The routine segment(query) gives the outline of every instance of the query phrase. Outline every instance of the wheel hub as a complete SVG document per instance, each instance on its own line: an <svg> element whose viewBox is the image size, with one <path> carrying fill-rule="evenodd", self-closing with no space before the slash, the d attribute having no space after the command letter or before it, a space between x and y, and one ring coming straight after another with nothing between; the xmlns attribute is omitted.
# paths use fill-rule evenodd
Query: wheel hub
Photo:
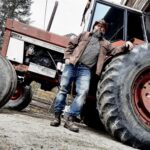
<svg viewBox="0 0 150 150"><path fill-rule="evenodd" d="M150 112L150 81L149 81L145 83L141 91L141 94L143 105L149 114Z"/></svg>
<svg viewBox="0 0 150 150"><path fill-rule="evenodd" d="M18 99L22 94L22 88L18 87L16 88L18 89L16 89L14 94L11 96L11 100L15 100L14 101Z"/></svg>
<svg viewBox="0 0 150 150"><path fill-rule="evenodd" d="M135 112L137 113L137 117L146 125L150 126L150 74L147 73L150 68L149 68L145 70L138 75L137 75L135 80L133 84L132 93L132 98Z"/></svg>

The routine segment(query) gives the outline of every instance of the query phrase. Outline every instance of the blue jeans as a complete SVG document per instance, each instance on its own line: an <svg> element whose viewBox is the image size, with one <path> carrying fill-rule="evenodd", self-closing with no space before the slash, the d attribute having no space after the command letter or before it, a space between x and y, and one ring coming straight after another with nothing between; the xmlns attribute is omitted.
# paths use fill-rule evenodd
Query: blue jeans
<svg viewBox="0 0 150 150"><path fill-rule="evenodd" d="M56 112L62 112L66 104L66 98L71 86L72 82L75 81L76 91L76 95L71 105L70 106L70 112L67 112L67 115L72 116L78 116L80 113L83 105L87 96L89 89L90 81L91 77L91 73L89 68L83 65L75 65L75 66L71 64L66 64L63 72L61 77L60 88L58 93L56 96L54 108L55 113Z"/></svg>

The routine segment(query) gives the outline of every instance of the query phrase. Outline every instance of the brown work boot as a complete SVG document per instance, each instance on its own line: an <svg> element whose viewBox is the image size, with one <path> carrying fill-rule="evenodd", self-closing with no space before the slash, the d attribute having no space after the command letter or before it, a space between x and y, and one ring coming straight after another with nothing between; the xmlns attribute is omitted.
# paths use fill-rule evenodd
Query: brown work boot
<svg viewBox="0 0 150 150"><path fill-rule="evenodd" d="M58 127L61 123L61 113L59 112L55 112L55 116L53 117L55 117L54 120L49 124L52 126Z"/></svg>
<svg viewBox="0 0 150 150"><path fill-rule="evenodd" d="M79 128L75 125L74 120L75 122L75 117L71 116L67 117L67 118L65 122L64 127L70 130L71 131L75 132L79 132Z"/></svg>

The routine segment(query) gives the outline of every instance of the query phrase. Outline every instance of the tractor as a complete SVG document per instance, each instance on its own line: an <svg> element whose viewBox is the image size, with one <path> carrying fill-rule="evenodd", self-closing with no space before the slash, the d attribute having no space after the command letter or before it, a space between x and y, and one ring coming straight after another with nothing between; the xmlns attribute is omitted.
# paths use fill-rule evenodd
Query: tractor
<svg viewBox="0 0 150 150"><path fill-rule="evenodd" d="M84 31L91 31L93 25L96 20L103 19L108 23L108 31L105 36L108 41L109 39L114 46L120 46L126 42L124 41L130 41L135 45L131 52L120 54L112 58L108 58L106 59L99 81L95 80L95 67L92 68L92 76L90 90L85 104L83 108L82 117L85 123L92 126L98 122L93 120L98 116L98 118L108 132L110 134L118 140L125 144L129 145L136 148L145 149L150 149L150 43L150 14L124 6L119 5L102 0L94 0L90 5L84 14L82 25ZM0 106L6 104L11 108L17 110L21 110L28 106L32 99L32 90L30 85L32 81L35 81L41 83L41 88L45 90L50 90L58 85L61 74L64 64L63 56L64 50L67 45L69 37L57 35L22 23L14 20L8 19L6 23L3 46L1 53L3 57L1 59L2 63L6 65L4 57L12 63L8 66L15 69L18 78L16 79L15 71L8 72L9 69L0 72L5 78L4 80L14 81L7 87L6 92L11 91L6 98L1 98L0 102ZM10 75L13 72L14 76ZM2 85L4 88L4 83Z"/></svg>

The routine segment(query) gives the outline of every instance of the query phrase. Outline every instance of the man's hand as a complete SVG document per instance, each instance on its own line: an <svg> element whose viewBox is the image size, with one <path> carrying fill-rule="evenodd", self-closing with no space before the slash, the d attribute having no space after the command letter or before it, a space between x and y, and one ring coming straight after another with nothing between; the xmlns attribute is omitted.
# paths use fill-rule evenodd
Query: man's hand
<svg viewBox="0 0 150 150"><path fill-rule="evenodd" d="M70 64L70 60L69 59L65 59L65 64Z"/></svg>
<svg viewBox="0 0 150 150"><path fill-rule="evenodd" d="M128 41L125 43L125 47L129 50L132 50L134 46L130 41Z"/></svg>

